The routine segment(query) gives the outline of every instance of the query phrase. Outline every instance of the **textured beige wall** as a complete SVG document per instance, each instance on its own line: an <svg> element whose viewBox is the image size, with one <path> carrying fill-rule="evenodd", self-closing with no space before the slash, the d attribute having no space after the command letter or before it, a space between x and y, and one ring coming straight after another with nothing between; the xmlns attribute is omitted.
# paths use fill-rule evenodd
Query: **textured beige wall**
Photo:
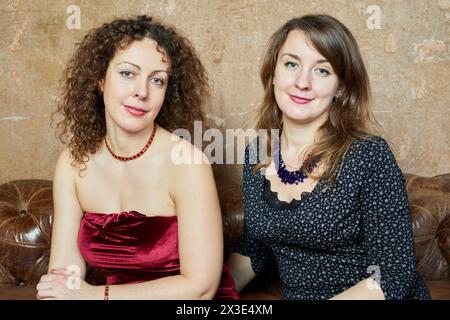
<svg viewBox="0 0 450 320"><path fill-rule="evenodd" d="M0 60L2 80L0 86L0 183L13 179L30 178L52 178L56 158L63 146L55 139L54 132L49 126L50 114L54 109L58 82L65 63L73 51L74 45L89 29L118 16L140 13L150 14L176 26L194 43L209 73L214 96L207 115L218 128L241 128L253 116L262 93L257 71L267 38L287 19L309 13L326 13L336 16L348 26L360 43L372 83L375 115L382 124L385 135L393 144L397 159L403 171L429 176L450 171L449 148L450 133L449 116L449 57L448 44L450 29L450 0L337 1L263 0L258 1L244 0L188 0L82 1L0 0ZM80 7L81 29L69 29L65 24L72 14L67 8L73 4ZM222 169L237 178L239 174L236 166L229 166Z"/></svg>

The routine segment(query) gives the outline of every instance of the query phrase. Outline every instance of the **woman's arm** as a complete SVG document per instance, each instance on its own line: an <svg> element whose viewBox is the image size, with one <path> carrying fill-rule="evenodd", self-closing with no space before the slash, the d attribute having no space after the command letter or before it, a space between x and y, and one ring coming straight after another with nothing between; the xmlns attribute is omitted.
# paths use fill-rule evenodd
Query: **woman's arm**
<svg viewBox="0 0 450 320"><path fill-rule="evenodd" d="M235 283L236 289L239 293L253 278L255 278L256 274L253 270L251 265L251 261L249 257L233 252L227 262L231 273Z"/></svg>
<svg viewBox="0 0 450 320"><path fill-rule="evenodd" d="M76 169L71 166L71 160L68 149L61 153L57 162L53 185L53 190L54 212L52 228L52 236L49 266L49 271L53 269L70 267L79 269L81 277L84 278L86 269L85 262L78 249L77 242L78 233L83 213L78 201L76 193L75 182Z"/></svg>
<svg viewBox="0 0 450 320"><path fill-rule="evenodd" d="M230 257L227 263L232 274L238 293L242 290L273 258L271 251L265 244L253 237L246 218L249 213L246 209L252 210L252 202L247 201L251 192L257 183L251 171L251 165L257 163L258 145L257 140L253 140L245 149L245 153L243 169L243 183L244 217L244 226L242 232Z"/></svg>
<svg viewBox="0 0 450 320"><path fill-rule="evenodd" d="M84 289L88 290L89 286L84 282L80 280L85 278L86 269L85 262L78 249L77 242L77 237L81 220L83 213L81 209L76 195L75 182L76 170L71 165L71 161L69 150L65 149L61 154L57 162L53 184L53 192L54 212L52 226L52 235L50 257L47 275L42 276L37 286L37 298L55 298L56 293L53 282L58 282L57 287L62 287L62 291L65 291L65 287L77 288L83 285ZM53 269L71 270L65 276L53 274L51 274Z"/></svg>
<svg viewBox="0 0 450 320"><path fill-rule="evenodd" d="M371 278L369 278L359 282L355 285L339 294L329 300L384 300L384 294L379 285L376 281Z"/></svg>
<svg viewBox="0 0 450 320"><path fill-rule="evenodd" d="M368 149L364 152L369 172L362 185L361 204L363 240L367 256L367 267L377 271L373 279L365 279L334 298L359 299L369 299L373 298L386 299L404 299L407 295L416 273L415 264L415 248L408 200L403 176L387 143L379 137L375 142L368 144Z"/></svg>

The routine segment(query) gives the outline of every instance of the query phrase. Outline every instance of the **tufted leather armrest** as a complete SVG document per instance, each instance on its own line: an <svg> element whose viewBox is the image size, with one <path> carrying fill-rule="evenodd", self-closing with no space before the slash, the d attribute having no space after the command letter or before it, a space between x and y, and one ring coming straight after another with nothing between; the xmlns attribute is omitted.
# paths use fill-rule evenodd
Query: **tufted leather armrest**
<svg viewBox="0 0 450 320"><path fill-rule="evenodd" d="M53 214L52 191L52 182L45 180L17 180L0 186L0 284L24 285L37 283L41 275L46 273L49 259L51 236L51 227Z"/></svg>
<svg viewBox="0 0 450 320"><path fill-rule="evenodd" d="M416 246L417 264L417 268L425 280L450 280L449 261L450 263L450 174L446 174L433 177L421 177L414 175L406 174L405 177L413 224Z"/></svg>

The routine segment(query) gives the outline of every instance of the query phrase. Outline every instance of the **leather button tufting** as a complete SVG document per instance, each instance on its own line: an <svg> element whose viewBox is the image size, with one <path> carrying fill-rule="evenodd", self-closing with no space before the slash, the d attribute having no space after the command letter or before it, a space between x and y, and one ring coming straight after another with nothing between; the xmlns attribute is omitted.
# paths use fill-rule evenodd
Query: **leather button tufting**
<svg viewBox="0 0 450 320"><path fill-rule="evenodd" d="M18 286L24 286L25 284L25 283L23 279L18 278L18 279L15 280L15 285Z"/></svg>

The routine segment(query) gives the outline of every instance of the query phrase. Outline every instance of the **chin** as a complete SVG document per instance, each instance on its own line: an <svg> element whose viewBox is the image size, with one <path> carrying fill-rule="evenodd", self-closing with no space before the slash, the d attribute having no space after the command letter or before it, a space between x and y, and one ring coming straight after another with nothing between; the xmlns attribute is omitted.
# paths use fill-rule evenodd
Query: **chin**
<svg viewBox="0 0 450 320"><path fill-rule="evenodd" d="M124 122L116 124L121 128L121 129L127 132L133 133L137 133L150 126L151 125L150 121L149 123L129 123L131 122L123 123Z"/></svg>
<svg viewBox="0 0 450 320"><path fill-rule="evenodd" d="M287 111L289 112L282 111L285 117L286 117L294 121L304 121L310 119L311 119L311 115L306 112L292 112L292 110Z"/></svg>

